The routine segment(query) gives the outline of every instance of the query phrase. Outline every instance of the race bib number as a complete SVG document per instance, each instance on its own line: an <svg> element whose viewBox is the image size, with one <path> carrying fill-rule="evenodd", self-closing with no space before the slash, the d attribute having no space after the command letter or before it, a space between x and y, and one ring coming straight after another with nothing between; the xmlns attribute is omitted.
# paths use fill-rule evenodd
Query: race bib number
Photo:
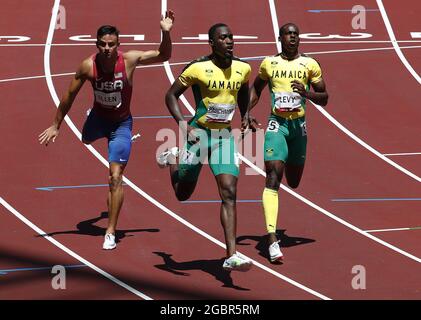
<svg viewBox="0 0 421 320"><path fill-rule="evenodd" d="M278 132L279 128L279 126L280 126L278 122L274 120L270 120L268 123L267 131L272 132Z"/></svg>
<svg viewBox="0 0 421 320"><path fill-rule="evenodd" d="M294 92L278 92L280 93L275 93L275 97L274 104L276 111L281 112L288 111L292 111L301 107L301 102L302 98L298 93Z"/></svg>
<svg viewBox="0 0 421 320"><path fill-rule="evenodd" d="M121 92L103 93L105 92L98 91L94 91L95 97L95 101L100 104L106 107L114 108L118 108L121 104Z"/></svg>
<svg viewBox="0 0 421 320"><path fill-rule="evenodd" d="M235 105L229 104L218 104L210 103L208 106L207 114L206 119L207 122L229 123L230 123L233 118L235 110Z"/></svg>

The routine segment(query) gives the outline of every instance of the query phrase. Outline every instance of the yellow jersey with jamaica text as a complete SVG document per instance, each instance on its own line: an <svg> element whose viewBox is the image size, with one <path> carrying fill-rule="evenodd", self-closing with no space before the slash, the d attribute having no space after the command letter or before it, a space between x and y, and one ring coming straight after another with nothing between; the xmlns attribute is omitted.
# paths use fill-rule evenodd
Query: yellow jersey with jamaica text
<svg viewBox="0 0 421 320"><path fill-rule="evenodd" d="M308 92L310 89L310 84L319 82L322 78L322 74L320 66L316 60L308 56L302 55L293 60L288 60L283 58L279 55L264 58L259 69L259 77L263 80L268 81L271 98L271 106L272 114L289 119L295 119L305 115L305 103L306 99L302 97L297 93L293 92L291 85L291 81L296 80L303 84Z"/></svg>
<svg viewBox="0 0 421 320"><path fill-rule="evenodd" d="M215 65L209 57L203 57L190 63L183 71L178 80L185 86L191 86L193 91L196 105L196 112L194 118L188 123L197 123L201 126L210 129L220 129L230 127L235 111L237 104L237 96L241 86L249 80L251 69L249 64L238 59L234 58L230 67L226 69L222 69Z"/></svg>

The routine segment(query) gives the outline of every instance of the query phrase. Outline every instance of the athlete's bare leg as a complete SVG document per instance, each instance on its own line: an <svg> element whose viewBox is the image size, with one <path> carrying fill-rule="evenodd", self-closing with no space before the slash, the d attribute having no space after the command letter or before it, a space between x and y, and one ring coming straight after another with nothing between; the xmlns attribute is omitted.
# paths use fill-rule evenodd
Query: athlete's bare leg
<svg viewBox="0 0 421 320"><path fill-rule="evenodd" d="M107 228L106 233L110 233L115 234L115 232L119 215L123 202L124 198L123 187L123 174L126 164L122 164L114 162L111 162L109 172L109 182L108 207L108 211L109 219Z"/></svg>
<svg viewBox="0 0 421 320"><path fill-rule="evenodd" d="M179 201L184 201L190 198L190 197L194 191L197 183L197 181L189 182L191 181L180 181L178 177L178 165L175 160L169 165L170 167L170 172L171 182L176 196Z"/></svg>
<svg viewBox="0 0 421 320"><path fill-rule="evenodd" d="M304 168L304 164L302 165L298 165L286 164L285 167L285 174L287 182L290 187L294 189L298 187L301 180Z"/></svg>
<svg viewBox="0 0 421 320"><path fill-rule="evenodd" d="M235 176L228 174L221 174L216 176L217 183L219 192L222 202L220 210L220 217L221 223L223 227L226 245L226 256L229 257L236 253L236 227L237 223L236 218L236 201L237 179Z"/></svg>

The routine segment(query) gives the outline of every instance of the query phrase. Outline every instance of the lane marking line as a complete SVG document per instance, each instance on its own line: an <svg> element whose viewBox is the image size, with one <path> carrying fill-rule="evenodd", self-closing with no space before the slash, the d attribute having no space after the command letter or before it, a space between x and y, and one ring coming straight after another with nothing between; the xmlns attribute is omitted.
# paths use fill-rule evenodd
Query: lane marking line
<svg viewBox="0 0 421 320"><path fill-rule="evenodd" d="M360 52L375 51L379 51L394 50L394 47L380 47L376 48L356 49L329 51L305 52L305 54L312 55L330 54ZM43 75L33 76L13 78L1 79L0 83L4 82L8 82L24 80L43 79L47 76ZM164 65L162 64L154 64L148 65L137 66L136 69L148 68L161 67ZM67 72L69 73L52 74L51 77L70 76L76 74L73 72ZM244 60L259 60L264 58L267 56L256 56L254 57L247 57L241 58ZM183 65L187 65L190 61L184 62L177 62L169 63L170 66ZM401 49L416 49L421 48L421 46L402 46Z"/></svg>
<svg viewBox="0 0 421 320"><path fill-rule="evenodd" d="M416 152L412 153L396 153L382 154L385 156L406 156L417 155L421 155L421 152Z"/></svg>
<svg viewBox="0 0 421 320"><path fill-rule="evenodd" d="M377 232L384 232L401 231L419 230L421 230L421 226L419 227L414 227L400 228L384 229L366 230L366 232L374 233Z"/></svg>
<svg viewBox="0 0 421 320"><path fill-rule="evenodd" d="M47 235L47 233L45 232L20 213L1 197L0 198L0 204L2 205L16 217L29 227L55 246L82 263L100 274L106 278L127 290L136 295L146 300L151 300L151 298L139 291L131 287L113 276L82 257L53 238ZM57 11L54 10L58 10L58 6L53 6L53 13Z"/></svg>
<svg viewBox="0 0 421 320"><path fill-rule="evenodd" d="M397 42L394 32L389 19L387 15L386 11L383 5L382 0L376 0L378 6L380 10L383 20L391 41L396 53L404 65L411 74L420 85L421 83L421 78L411 65L403 54L403 53Z"/></svg>

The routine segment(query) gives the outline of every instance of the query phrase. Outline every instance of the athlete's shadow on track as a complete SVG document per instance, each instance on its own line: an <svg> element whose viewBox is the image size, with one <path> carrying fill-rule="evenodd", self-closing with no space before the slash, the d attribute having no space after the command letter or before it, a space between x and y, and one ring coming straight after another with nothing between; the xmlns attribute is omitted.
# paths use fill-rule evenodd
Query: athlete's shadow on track
<svg viewBox="0 0 421 320"><path fill-rule="evenodd" d="M237 244L241 246L242 245L251 245L243 241L250 240L258 242L255 247L258 251L259 255L269 260L268 249L268 235L258 236L252 236L247 235L243 236L237 237ZM280 241L280 245L281 249L286 247L290 247L298 245L302 245L316 241L313 239L298 237L292 237L287 235L285 230L279 230L279 228L276 232L277 236ZM282 262L275 262L275 264L282 264Z"/></svg>
<svg viewBox="0 0 421 320"><path fill-rule="evenodd" d="M171 258L173 255L162 252L153 252L157 255L163 258L165 264L155 265L156 268L181 276L188 276L191 274L181 271L196 270L200 270L210 274L217 280L223 283L223 287L232 288L238 290L248 291L251 289L244 288L234 285L230 273L222 268L222 265L224 261L224 258L220 259L208 260L198 260L183 262L178 262Z"/></svg>
<svg viewBox="0 0 421 320"><path fill-rule="evenodd" d="M79 222L76 226L77 230L61 231L53 232L41 235L37 235L37 237L44 236L52 236L62 234L73 234L95 236L99 236L103 237L105 234L106 228L100 227L95 225L99 220L108 218L108 212L101 212L100 216L95 218L90 219ZM134 235L127 235L127 233L140 232L159 232L159 229L127 229L125 230L117 229L115 234L116 238L116 243L120 242L123 238L132 236Z"/></svg>

